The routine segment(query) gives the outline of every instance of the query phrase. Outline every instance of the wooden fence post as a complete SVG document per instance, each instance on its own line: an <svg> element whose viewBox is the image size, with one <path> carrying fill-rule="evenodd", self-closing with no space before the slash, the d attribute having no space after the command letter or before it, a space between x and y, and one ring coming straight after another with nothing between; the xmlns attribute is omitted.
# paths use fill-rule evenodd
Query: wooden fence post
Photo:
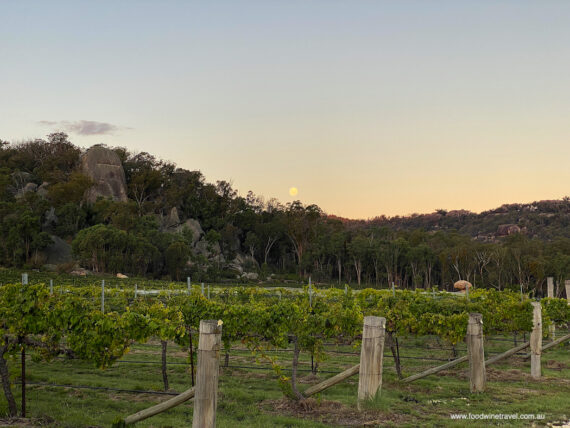
<svg viewBox="0 0 570 428"><path fill-rule="evenodd" d="M530 343L531 351L531 377L538 380L541 376L541 363L542 341L542 325L541 306L540 302L532 302L533 308L533 329L531 333Z"/></svg>
<svg viewBox="0 0 570 428"><path fill-rule="evenodd" d="M555 297L554 292L554 282L553 277L547 277L547 294L548 298L553 298ZM549 327L549 335L551 339L551 340L555 340L556 328L554 323L552 323Z"/></svg>
<svg viewBox="0 0 570 428"><path fill-rule="evenodd" d="M364 320L362 339L359 374L358 395L358 409L361 410L361 403L365 400L373 399L381 389L382 381L383 356L386 320L384 317L366 316Z"/></svg>
<svg viewBox="0 0 570 428"><path fill-rule="evenodd" d="M568 280L565 280L565 284L566 296L568 303L569 306L570 304L570 280L566 279Z"/></svg>
<svg viewBox="0 0 570 428"><path fill-rule="evenodd" d="M483 322L482 315L478 313L470 313L467 329L467 347L469 359L470 373L470 388L471 392L480 392L484 391L486 383L486 375L484 355L483 336Z"/></svg>
<svg viewBox="0 0 570 428"><path fill-rule="evenodd" d="M217 394L219 371L219 358L222 328L221 322L214 320L201 320L199 328L198 363L195 392L193 421L192 428L214 428L216 420Z"/></svg>

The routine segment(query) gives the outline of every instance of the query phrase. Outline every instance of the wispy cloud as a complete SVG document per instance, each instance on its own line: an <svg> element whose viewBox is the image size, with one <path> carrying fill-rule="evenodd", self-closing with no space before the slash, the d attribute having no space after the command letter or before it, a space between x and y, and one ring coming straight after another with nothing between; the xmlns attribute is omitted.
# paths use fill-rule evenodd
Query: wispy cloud
<svg viewBox="0 0 570 428"><path fill-rule="evenodd" d="M80 135L100 135L111 134L125 128L109 123L85 120L73 121L51 121L43 120L38 122L39 124L47 126L56 126L68 132Z"/></svg>

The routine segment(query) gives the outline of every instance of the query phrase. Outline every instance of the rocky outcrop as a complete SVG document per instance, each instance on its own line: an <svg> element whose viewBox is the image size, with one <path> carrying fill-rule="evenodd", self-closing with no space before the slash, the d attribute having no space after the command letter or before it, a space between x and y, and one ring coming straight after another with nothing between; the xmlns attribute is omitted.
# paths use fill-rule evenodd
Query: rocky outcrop
<svg viewBox="0 0 570 428"><path fill-rule="evenodd" d="M48 190L49 184L48 182L44 182L38 187L37 191L37 195L38 193L41 197L46 198L48 194Z"/></svg>
<svg viewBox="0 0 570 428"><path fill-rule="evenodd" d="M186 228L192 232L192 246L195 246L201 239L204 235L204 232L198 220L192 219L187 219L185 222L176 227L175 232L179 233L183 233Z"/></svg>
<svg viewBox="0 0 570 428"><path fill-rule="evenodd" d="M216 261L221 263L225 263L225 258L222 253L220 246L218 242L212 243L207 242L205 239L202 239L196 243L193 248L195 254L203 256L207 259Z"/></svg>
<svg viewBox="0 0 570 428"><path fill-rule="evenodd" d="M83 268L79 268L70 272L71 277L72 276L75 276L84 277L90 274L91 274L91 272Z"/></svg>
<svg viewBox="0 0 570 428"><path fill-rule="evenodd" d="M240 253L238 253L234 259L229 263L228 267L242 274L249 269L255 268L257 267L257 263L255 259L249 255L245 255Z"/></svg>
<svg viewBox="0 0 570 428"><path fill-rule="evenodd" d="M55 226L56 226L58 222L58 218L55 212L55 208L51 207L50 209L46 211L44 216L45 218L44 222L42 225L42 230L46 231L53 230Z"/></svg>
<svg viewBox="0 0 570 428"><path fill-rule="evenodd" d="M180 225L180 219L178 213L177 207L173 207L170 211L168 215L165 216L162 220L162 227L167 229L170 228Z"/></svg>
<svg viewBox="0 0 570 428"><path fill-rule="evenodd" d="M10 191L15 195L22 192L26 185L27 184L32 181L32 174L26 172L20 171L16 171L11 174L12 181L12 185L9 186Z"/></svg>
<svg viewBox="0 0 570 428"><path fill-rule="evenodd" d="M83 173L93 180L95 184L86 192L85 199L89 202L93 202L99 197L112 199L115 201L126 202L128 198L125 174L119 156L114 151L102 146L93 146L81 157L81 167Z"/></svg>
<svg viewBox="0 0 570 428"><path fill-rule="evenodd" d="M453 210L449 211L446 215L449 217L458 217L467 216L473 214L473 213L467 210L461 210L463 209L459 210Z"/></svg>
<svg viewBox="0 0 570 428"><path fill-rule="evenodd" d="M465 289L473 287L471 286L473 285L469 282L465 280L460 280L454 283L454 289L456 289L461 291L465 291Z"/></svg>
<svg viewBox="0 0 570 428"><path fill-rule="evenodd" d="M210 243L205 238L205 234L198 220L194 219L188 219L181 223L178 213L177 208L172 208L167 216L163 217L162 222L162 229L174 233L184 234L188 232L191 232L191 237L188 241L195 255L204 257L206 259L219 263L225 263L225 258L222 253L221 248L218 242Z"/></svg>
<svg viewBox="0 0 570 428"><path fill-rule="evenodd" d="M499 225L497 231L496 235L499 236L505 236L520 233L522 229L518 226L514 224L502 224L504 225Z"/></svg>
<svg viewBox="0 0 570 428"><path fill-rule="evenodd" d="M26 194L31 192L35 192L38 188L37 184L33 182L25 182L24 180L28 179L30 175L26 173L18 173L13 175L13 182L16 184L13 186L9 186L9 190L13 193L16 198L21 198ZM14 177L18 177L15 180Z"/></svg>
<svg viewBox="0 0 570 428"><path fill-rule="evenodd" d="M23 191L23 193L34 192L37 190L38 186L37 184L33 183L27 183L24 188Z"/></svg>

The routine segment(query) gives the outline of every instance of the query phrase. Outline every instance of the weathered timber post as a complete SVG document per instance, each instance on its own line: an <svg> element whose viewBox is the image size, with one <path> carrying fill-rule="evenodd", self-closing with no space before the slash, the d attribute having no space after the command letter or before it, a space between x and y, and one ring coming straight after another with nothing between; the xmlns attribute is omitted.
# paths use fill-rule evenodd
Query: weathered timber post
<svg viewBox="0 0 570 428"><path fill-rule="evenodd" d="M199 328L198 363L195 392L193 421L192 428L214 428L216 420L217 394L219 371L219 358L221 341L222 323L215 320L201 320Z"/></svg>
<svg viewBox="0 0 570 428"><path fill-rule="evenodd" d="M548 277L547 280L547 294L548 298L553 298L555 297L554 292L554 282L553 277ZM556 327L554 323L552 323L549 327L549 335L551 340L555 340L555 333Z"/></svg>
<svg viewBox="0 0 570 428"><path fill-rule="evenodd" d="M480 392L484 391L486 383L486 377L483 340L483 322L482 315L478 313L470 313L467 329L467 346L470 370L470 388L471 392Z"/></svg>
<svg viewBox="0 0 570 428"><path fill-rule="evenodd" d="M568 303L569 306L570 304L570 280L566 279L568 280L565 280L565 285L566 295Z"/></svg>
<svg viewBox="0 0 570 428"><path fill-rule="evenodd" d="M362 339L359 374L358 395L358 409L360 410L363 401L373 399L381 389L382 381L383 355L386 319L384 317L366 316L364 320Z"/></svg>
<svg viewBox="0 0 570 428"><path fill-rule="evenodd" d="M50 279L50 295L53 295L53 279Z"/></svg>
<svg viewBox="0 0 570 428"><path fill-rule="evenodd" d="M530 339L531 355L531 377L538 380L541 376L541 363L542 341L542 323L541 306L540 302L532 302L533 308L533 328Z"/></svg>

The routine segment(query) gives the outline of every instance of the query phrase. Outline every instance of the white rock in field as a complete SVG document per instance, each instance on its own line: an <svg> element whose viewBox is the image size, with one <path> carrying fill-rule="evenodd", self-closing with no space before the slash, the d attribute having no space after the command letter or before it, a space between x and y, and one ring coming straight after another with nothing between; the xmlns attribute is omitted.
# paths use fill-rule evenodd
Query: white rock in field
<svg viewBox="0 0 570 428"><path fill-rule="evenodd" d="M81 268L71 271L70 274L72 276L87 276L88 272L87 270Z"/></svg>
<svg viewBox="0 0 570 428"><path fill-rule="evenodd" d="M469 282L465 280L460 280L454 283L454 288L459 290L463 291L467 288L471 288L472 286L473 285Z"/></svg>

